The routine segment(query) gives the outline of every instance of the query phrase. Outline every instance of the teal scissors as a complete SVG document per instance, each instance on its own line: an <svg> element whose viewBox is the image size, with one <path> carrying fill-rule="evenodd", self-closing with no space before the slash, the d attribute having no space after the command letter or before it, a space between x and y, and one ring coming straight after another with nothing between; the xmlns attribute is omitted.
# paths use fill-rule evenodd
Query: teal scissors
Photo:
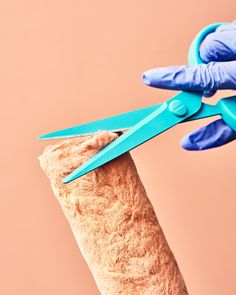
<svg viewBox="0 0 236 295"><path fill-rule="evenodd" d="M125 113L92 122L46 134L39 137L40 140L45 139L55 139L80 136L92 134L100 130L104 130L116 132L121 131L126 131L120 136L89 159L65 178L63 179L63 183L67 183L78 178L140 145L176 125L180 123L213 116L221 115L223 119L230 127L236 131L236 96L223 98L215 105L210 105L202 102L202 92L181 92L168 100L162 103ZM188 55L188 61L190 65L200 64L203 63L200 57L199 48L202 41L207 35L215 31L221 23L216 23L208 26L198 33L191 44Z"/></svg>

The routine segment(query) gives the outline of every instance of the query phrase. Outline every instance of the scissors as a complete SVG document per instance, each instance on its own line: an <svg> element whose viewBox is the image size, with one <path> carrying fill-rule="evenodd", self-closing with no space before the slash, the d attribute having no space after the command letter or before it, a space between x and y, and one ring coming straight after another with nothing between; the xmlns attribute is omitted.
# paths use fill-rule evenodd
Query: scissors
<svg viewBox="0 0 236 295"><path fill-rule="evenodd" d="M188 92L182 91L168 100L162 103L125 113L95 121L42 135L38 139L42 140L51 139L57 139L71 137L90 135L100 130L105 130L113 132L125 131L116 139L90 158L66 177L61 182L68 183L82 176L140 145L156 136L180 123L218 115L222 117L226 124L236 131L236 96L223 98L215 105L210 105L202 102L202 92ZM191 43L188 54L188 64L194 65L203 63L200 56L199 49L201 43L207 35L215 31L217 27L222 23L215 23L205 27L199 32Z"/></svg>

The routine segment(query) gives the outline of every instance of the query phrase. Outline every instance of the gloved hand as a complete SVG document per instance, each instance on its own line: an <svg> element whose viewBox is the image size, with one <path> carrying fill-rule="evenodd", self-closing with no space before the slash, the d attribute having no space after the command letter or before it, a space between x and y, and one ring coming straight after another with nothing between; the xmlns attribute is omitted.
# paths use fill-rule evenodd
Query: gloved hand
<svg viewBox="0 0 236 295"><path fill-rule="evenodd" d="M236 90L236 21L231 22L233 23L224 24L218 27L215 32L210 34L205 38L200 47L200 54L201 58L206 64L191 66L176 66L152 69L144 72L142 77L145 84L149 86L165 89L181 90L186 91L203 91L203 95L206 97L211 97L218 89L232 89ZM220 119L212 123L189 134L182 139L181 143L182 147L188 150L202 150L220 146L236 139L236 132L233 130Z"/></svg>

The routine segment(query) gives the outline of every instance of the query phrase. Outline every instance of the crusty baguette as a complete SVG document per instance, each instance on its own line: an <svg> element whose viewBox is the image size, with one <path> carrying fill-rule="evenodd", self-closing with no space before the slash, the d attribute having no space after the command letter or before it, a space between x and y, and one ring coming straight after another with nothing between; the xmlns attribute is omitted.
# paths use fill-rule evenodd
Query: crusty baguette
<svg viewBox="0 0 236 295"><path fill-rule="evenodd" d="M147 195L138 175L133 161L129 153L125 154L90 173L68 184L62 184L61 180L95 153L117 137L116 133L99 132L93 136L81 137L67 140L48 146L40 158L40 164L50 180L54 192L69 222L80 249L93 275L101 294L106 295L116 295L121 294L128 295L188 295L183 279L173 255L167 243Z"/></svg>

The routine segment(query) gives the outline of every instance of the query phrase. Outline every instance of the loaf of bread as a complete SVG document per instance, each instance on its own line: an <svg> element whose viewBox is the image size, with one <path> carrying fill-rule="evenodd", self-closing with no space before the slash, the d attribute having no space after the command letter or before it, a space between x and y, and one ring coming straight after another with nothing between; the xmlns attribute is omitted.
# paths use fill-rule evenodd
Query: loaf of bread
<svg viewBox="0 0 236 295"><path fill-rule="evenodd" d="M78 245L92 273L102 295L188 295L183 279L173 255L168 245L150 202L142 184L131 156L127 153L95 170L68 184L64 184L60 181L99 150L118 137L118 134L109 132L101 131L92 136L80 137L64 140L48 146L40 157L40 164L50 180L53 191L59 202L63 211L69 222Z"/></svg>

